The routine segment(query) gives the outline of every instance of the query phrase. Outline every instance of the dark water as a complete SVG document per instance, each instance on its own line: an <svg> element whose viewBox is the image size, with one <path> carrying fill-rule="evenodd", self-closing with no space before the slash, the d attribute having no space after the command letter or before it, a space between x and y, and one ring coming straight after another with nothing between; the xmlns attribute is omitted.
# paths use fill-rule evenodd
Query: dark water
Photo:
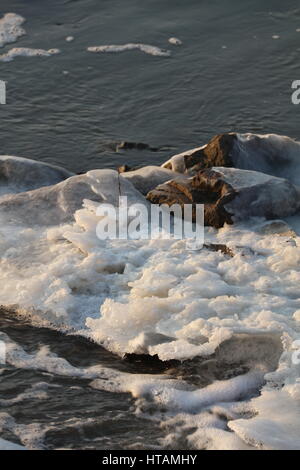
<svg viewBox="0 0 300 470"><path fill-rule="evenodd" d="M0 377L0 399L12 400L31 387L42 382L49 385L46 399L29 398L8 406L0 403L0 413L7 412L19 423L26 425L38 424L42 430L46 430L45 437L33 447L52 449L64 448L73 449L125 449L159 448L163 433L158 423L135 416L134 399L128 394L114 393L92 389L89 385L91 380L65 377L41 371L28 370L7 365ZM11 317L2 310L0 314L0 330L6 334L29 354L35 354L40 347L49 346L52 352L65 359L75 367L87 367L100 364L103 366L130 373L162 373L170 366L156 361L142 361L137 358L130 360L122 360L104 349L78 337L68 337L46 329L34 328L24 322ZM14 442L19 441L13 433L6 431L1 433L1 437Z"/></svg>
<svg viewBox="0 0 300 470"><path fill-rule="evenodd" d="M0 371L0 419L2 413L8 413L19 425L30 426L27 433L34 436L29 443L23 440L23 444L32 449L96 449L100 450L135 449L181 449L186 450L191 447L186 438L193 428L177 430L176 435L168 443L164 440L171 430L161 424L168 415L167 410L160 409L146 397L137 401L132 398L130 394L108 392L91 388L91 379L82 379L75 376L67 377L43 371L16 367L6 364ZM136 374L166 375L184 382L187 389L194 390L207 386L217 380L226 380L250 371L250 364L245 357L237 362L229 358L237 348L255 351L255 359L261 364L267 363L270 371L275 369L282 351L279 338L267 336L250 337L241 345L238 337L222 344L209 359L199 358L182 362L174 361L163 362L154 357L132 356L121 359L97 345L77 336L66 336L61 333L42 328L33 327L24 320L18 319L10 312L0 309L0 331L5 333L13 341L23 348L26 353L35 355L41 347L47 347L60 358L64 358L73 366L79 368L99 365L129 374L128 381ZM47 397L25 397L14 403L7 404L7 400L14 400L29 389L42 383L47 385ZM22 443L15 432L5 429L0 433L1 437L16 443ZM33 433L33 426L37 426L37 432Z"/></svg>
<svg viewBox="0 0 300 470"><path fill-rule="evenodd" d="M149 419L150 415L157 411L149 401L142 404L146 411L145 418L136 412L136 404L130 394L107 392L90 388L91 379L81 379L77 377L65 377L40 370L32 370L6 365L0 376L0 414L9 413L19 425L39 425L41 438L30 444L30 448L47 449L156 449L163 448L163 439L168 431L160 427L159 419ZM155 358L131 356L122 360L99 346L95 345L80 337L67 337L57 332L31 326L25 321L16 318L10 313L0 310L0 331L5 333L29 354L36 354L41 347L46 346L59 357L65 359L72 365L79 368L99 365L131 374L165 374L186 380L188 386L192 388L207 385L215 380L224 380L248 371L247 366L242 364L225 365L216 358L216 362L197 359L183 363L176 361L162 362ZM24 392L40 383L48 384L46 398L25 398L8 406L1 401L14 399ZM13 432L4 429L0 437L16 443L21 443ZM174 449L187 449L187 444L184 433L174 442Z"/></svg>
<svg viewBox="0 0 300 470"><path fill-rule="evenodd" d="M204 143L217 132L230 131L277 132L300 138L299 123L300 108L291 104L291 82L300 78L300 31L300 9L298 1L290 0L283 2L279 0L257 1L143 0L0 0L0 14L10 11L23 15L27 20L25 27L27 34L16 43L19 47L61 48L62 54L49 58L16 58L12 63L0 63L0 79L8 81L8 104L0 108L1 118L0 141L1 152L56 163L75 171L114 166L124 163L135 164L160 164L172 153ZM171 58L155 57L134 51L117 54L93 54L86 51L87 46L143 42L172 50ZM147 143L154 147L173 146L169 152L131 151L115 154L110 145L124 140ZM177 36L184 42L180 48L167 43L170 36ZM76 39L68 44L64 38L72 34ZM8 45L0 51L4 52L14 46ZM272 39L273 35L281 36L278 40Z"/></svg>

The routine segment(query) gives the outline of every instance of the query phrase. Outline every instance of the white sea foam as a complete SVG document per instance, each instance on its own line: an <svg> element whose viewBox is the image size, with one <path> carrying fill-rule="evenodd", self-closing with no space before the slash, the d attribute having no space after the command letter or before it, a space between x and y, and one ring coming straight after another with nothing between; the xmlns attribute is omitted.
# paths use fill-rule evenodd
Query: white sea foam
<svg viewBox="0 0 300 470"><path fill-rule="evenodd" d="M182 41L179 39L175 37L170 37L168 40L169 43L173 45L179 46L182 45Z"/></svg>
<svg viewBox="0 0 300 470"><path fill-rule="evenodd" d="M133 50L139 50L143 52L154 56L158 56L167 57L171 55L170 51L154 46L145 44L137 43L127 43L129 44L117 45L105 45L89 47L86 49L90 52L99 53L116 53L128 51Z"/></svg>
<svg viewBox="0 0 300 470"><path fill-rule="evenodd" d="M14 405L18 403L22 403L26 400L44 400L49 398L48 389L59 388L59 385L54 385L48 384L44 382L39 383L35 384L31 387L13 398L9 399L0 399L0 406L5 407L9 407Z"/></svg>
<svg viewBox="0 0 300 470"><path fill-rule="evenodd" d="M84 335L122 356L126 353L144 353L158 356L162 359L188 359L196 356L209 357L213 354L222 354L223 360L247 362L249 372L227 381L217 382L202 390L193 389L183 381L161 376L130 376L104 369L77 369L45 350L31 356L21 351L7 339L9 362L17 367L44 369L50 373L90 378L94 387L132 393L138 400L150 398L157 407L168 411L163 421L183 430L176 421L183 412L186 427L197 421L197 431L189 436L191 445L201 448L299 448L300 436L299 416L300 404L299 366L293 362L293 341L299 339L300 224L299 215L289 218L288 223L294 230L276 231L276 224L267 229L264 219L256 219L218 230L206 228L206 243L225 244L235 253L233 257L206 249L189 252L183 240L98 240L95 234L98 218L96 210L98 204L107 201L116 204L120 190L128 195L130 204L136 201L147 202L128 180L112 171L96 170L80 176L74 176L54 186L15 195L2 196L0 200L0 281L1 285L0 304L17 309L20 314L31 316L33 322ZM269 141L270 152L283 158L289 155L288 163L297 169L296 144L276 136L258 141L258 150L263 148L264 162L268 161L266 150ZM281 166L294 180L298 180L297 174L292 175L291 167ZM250 140L251 155L255 155L255 144ZM220 425L225 412L227 426ZM235 405L242 400L244 406L238 410Z"/></svg>
<svg viewBox="0 0 300 470"><path fill-rule="evenodd" d="M47 50L41 49L37 49L25 47L17 47L19 48L14 48L8 51L7 53L0 55L0 61L5 62L9 62L20 56L25 57L49 57L56 54L60 53L60 49L51 49Z"/></svg>
<svg viewBox="0 0 300 470"><path fill-rule="evenodd" d="M12 13L6 13L0 20L0 47L3 47L5 44L14 42L21 36L26 35L25 31L21 25L26 21L22 16Z"/></svg>

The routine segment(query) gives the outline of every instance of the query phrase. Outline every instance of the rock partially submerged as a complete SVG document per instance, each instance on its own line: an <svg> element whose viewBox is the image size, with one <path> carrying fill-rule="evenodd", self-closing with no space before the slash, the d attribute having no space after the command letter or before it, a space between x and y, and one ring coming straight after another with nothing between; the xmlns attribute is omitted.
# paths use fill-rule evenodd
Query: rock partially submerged
<svg viewBox="0 0 300 470"><path fill-rule="evenodd" d="M252 171L220 167L215 167L210 169L200 170L194 177L181 176L159 186L148 193L147 198L152 203L169 205L178 204L182 205L187 204L205 204L204 217L206 225L220 228L226 223L231 224L236 221L243 220L253 217L263 217L267 219L280 218L293 214L300 209L300 189L292 184L287 180Z"/></svg>
<svg viewBox="0 0 300 470"><path fill-rule="evenodd" d="M116 145L116 152L117 152L121 150L149 150L155 152L159 151L159 148L153 147L152 147L148 144L140 142L136 142L122 141Z"/></svg>

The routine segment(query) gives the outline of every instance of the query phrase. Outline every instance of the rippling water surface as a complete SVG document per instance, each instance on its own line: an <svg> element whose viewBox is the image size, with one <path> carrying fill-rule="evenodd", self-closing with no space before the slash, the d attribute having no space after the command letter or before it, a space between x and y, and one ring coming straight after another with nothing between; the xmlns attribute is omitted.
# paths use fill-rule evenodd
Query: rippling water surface
<svg viewBox="0 0 300 470"><path fill-rule="evenodd" d="M9 63L0 63L0 78L8 82L8 105L1 107L1 127L0 138L1 152L57 163L75 171L83 171L97 167L113 167L122 163L137 164L161 163L169 154L204 143L216 133L232 130L244 132L274 132L299 138L299 108L291 104L291 82L300 78L299 54L300 47L300 11L298 2L291 0L283 3L278 0L242 2L235 0L229 2L185 0L109 0L45 1L1 0L0 13L12 11L25 17L27 35L19 39L17 45L21 47L60 48L62 53L49 59L35 58L18 58ZM87 47L108 44L123 44L129 42L144 43L170 50L171 57L153 57L137 50L113 54L94 54L86 51ZM114 153L115 143L125 140L146 143L153 147L170 146L169 150L159 152L133 151ZM174 35L184 43L180 47L169 44L168 39ZM74 42L65 42L66 36L74 36ZM13 47L7 44L3 52Z"/></svg>

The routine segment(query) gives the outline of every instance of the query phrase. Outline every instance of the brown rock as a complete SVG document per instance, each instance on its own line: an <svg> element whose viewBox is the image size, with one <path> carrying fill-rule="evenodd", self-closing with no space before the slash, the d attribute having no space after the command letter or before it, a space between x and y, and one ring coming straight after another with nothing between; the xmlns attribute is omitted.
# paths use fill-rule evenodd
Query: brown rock
<svg viewBox="0 0 300 470"><path fill-rule="evenodd" d="M236 134L223 134L216 136L202 149L190 155L185 156L185 165L187 169L192 169L195 171L202 169L214 167L229 167L233 166L230 154L233 144L236 139Z"/></svg>
<svg viewBox="0 0 300 470"><path fill-rule="evenodd" d="M235 133L228 133L215 136L211 140L207 145L173 156L170 160L166 162L163 166L174 171L179 171L183 173L194 174L199 170L214 167L230 167L234 166L231 157L231 153L234 144L237 138Z"/></svg>
<svg viewBox="0 0 300 470"><path fill-rule="evenodd" d="M205 204L204 213L205 225L213 226L217 228L223 227L224 223L233 224L231 215L223 206L233 200L236 194L235 190L229 184L224 181L219 173L213 170L208 169L200 171L193 177L180 177L163 184L148 193L147 198L151 203L158 204L166 204L170 206L177 203L183 207L184 204Z"/></svg>
<svg viewBox="0 0 300 470"><path fill-rule="evenodd" d="M177 178L160 185L148 193L147 198L150 202L157 204L166 204L170 206L176 203L181 205L190 204L194 205L193 217L195 221L195 204L204 204L204 215L205 225L221 228L225 223L231 224L235 221L245 220L254 217L263 217L267 219L276 219L286 217L294 214L300 210L300 188L285 179L254 171L222 167L217 167L198 171L194 177L181 175Z"/></svg>

